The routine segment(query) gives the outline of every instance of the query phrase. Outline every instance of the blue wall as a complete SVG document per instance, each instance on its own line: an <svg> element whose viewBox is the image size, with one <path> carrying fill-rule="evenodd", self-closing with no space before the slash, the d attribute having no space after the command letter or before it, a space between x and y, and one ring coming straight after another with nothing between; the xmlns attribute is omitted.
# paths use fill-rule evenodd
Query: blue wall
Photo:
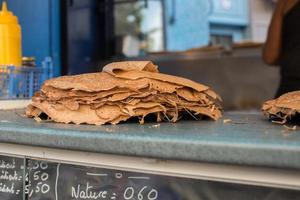
<svg viewBox="0 0 300 200"><path fill-rule="evenodd" d="M175 51L184 50L195 47L198 47L207 44L209 40L209 25L208 20L210 9L210 5L208 0L166 0L165 9L166 30L167 50ZM175 1L175 12L173 23L169 23L173 15L172 5L172 1Z"/></svg>
<svg viewBox="0 0 300 200"><path fill-rule="evenodd" d="M49 56L52 57L54 64L54 75L56 76L60 74L60 68L61 64L60 57L60 27L59 4L59 0L8 0L8 9L12 11L18 18L20 24L22 28L22 46L23 56L32 56L36 57L37 65L40 66L42 61L45 57Z"/></svg>
<svg viewBox="0 0 300 200"><path fill-rule="evenodd" d="M212 12L209 18L209 22L215 24L233 25L238 26L247 26L249 22L248 4L248 0L212 0Z"/></svg>
<svg viewBox="0 0 300 200"><path fill-rule="evenodd" d="M209 44L209 40L210 34L228 35L232 35L234 41L239 41L245 38L245 28L249 23L248 0L166 0L165 8L166 38L167 50L174 51L186 50L191 48L204 46ZM173 17L172 13L175 13L174 17L174 23L170 23L170 19ZM172 2L175 2L175 12L173 10Z"/></svg>

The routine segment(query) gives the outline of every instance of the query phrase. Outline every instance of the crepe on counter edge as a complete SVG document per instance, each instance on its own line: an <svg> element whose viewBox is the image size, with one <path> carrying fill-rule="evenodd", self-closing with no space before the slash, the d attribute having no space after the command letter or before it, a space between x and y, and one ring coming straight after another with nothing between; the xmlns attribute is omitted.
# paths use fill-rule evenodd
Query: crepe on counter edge
<svg viewBox="0 0 300 200"><path fill-rule="evenodd" d="M275 99L267 101L264 103L261 109L263 113L267 118L272 120L273 122L283 124L287 122L300 113L300 91L292 91L294 92L289 92Z"/></svg>

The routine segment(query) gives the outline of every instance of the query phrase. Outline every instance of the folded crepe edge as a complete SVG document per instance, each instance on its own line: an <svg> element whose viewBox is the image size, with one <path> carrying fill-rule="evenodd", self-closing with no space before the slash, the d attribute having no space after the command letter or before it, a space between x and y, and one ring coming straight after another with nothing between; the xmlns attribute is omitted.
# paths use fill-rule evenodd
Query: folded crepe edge
<svg viewBox="0 0 300 200"><path fill-rule="evenodd" d="M115 76L117 71L146 71L155 73L159 73L158 66L153 64L151 61L125 61L121 62L113 62L108 64L103 67L102 72L105 72Z"/></svg>
<svg viewBox="0 0 300 200"><path fill-rule="evenodd" d="M160 73L159 74L158 66L153 64L151 61L126 61L122 62L116 62L110 63L104 66L101 72L105 72L119 78L129 79L133 80L143 78L148 78L171 83L176 84L182 85L196 90L200 92L203 91L210 89L209 87L204 85L185 78L166 74ZM221 99L217 94L212 91L210 93L213 98L221 100ZM127 75L126 73L122 75L122 72L133 72L131 71L135 71L136 76L132 77L130 73ZM139 74L139 72L151 72L149 73ZM174 79L178 79L177 81ZM154 74L151 73L156 73Z"/></svg>

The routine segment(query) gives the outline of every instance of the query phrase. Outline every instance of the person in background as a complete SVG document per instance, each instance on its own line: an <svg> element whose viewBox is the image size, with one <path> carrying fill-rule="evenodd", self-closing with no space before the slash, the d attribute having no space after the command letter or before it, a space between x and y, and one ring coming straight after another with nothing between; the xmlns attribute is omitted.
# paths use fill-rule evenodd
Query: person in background
<svg viewBox="0 0 300 200"><path fill-rule="evenodd" d="M283 94L291 91L300 90L300 0L277 0L277 3L269 30L266 42L263 49L263 58L266 63L270 65L280 65L280 72L281 78L279 87L275 97L278 97Z"/></svg>

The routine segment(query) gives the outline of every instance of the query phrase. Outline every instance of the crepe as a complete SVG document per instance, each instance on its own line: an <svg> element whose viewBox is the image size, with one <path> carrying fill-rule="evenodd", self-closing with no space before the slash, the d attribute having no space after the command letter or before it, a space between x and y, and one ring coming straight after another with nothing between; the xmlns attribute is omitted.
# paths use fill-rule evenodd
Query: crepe
<svg viewBox="0 0 300 200"><path fill-rule="evenodd" d="M108 64L104 67L102 72L60 77L45 81L40 91L35 94L32 99L32 103L27 107L26 114L29 117L38 118L46 115L48 119L56 122L82 124L93 124L97 125L108 124L117 124L132 118L138 118L140 123L143 124L147 115L154 115L157 121L166 121L175 122L179 120L182 115L189 115L195 119L201 119L205 116L215 120L219 119L222 115L221 98L212 90L208 87L185 78L159 73L158 67L149 61L132 61L130 62L117 62Z"/></svg>
<svg viewBox="0 0 300 200"><path fill-rule="evenodd" d="M297 116L300 112L300 91L293 91L295 92L290 92L283 95L276 99L267 101L263 104L262 108L262 112L263 112L265 116L277 123L279 123L283 124Z"/></svg>

